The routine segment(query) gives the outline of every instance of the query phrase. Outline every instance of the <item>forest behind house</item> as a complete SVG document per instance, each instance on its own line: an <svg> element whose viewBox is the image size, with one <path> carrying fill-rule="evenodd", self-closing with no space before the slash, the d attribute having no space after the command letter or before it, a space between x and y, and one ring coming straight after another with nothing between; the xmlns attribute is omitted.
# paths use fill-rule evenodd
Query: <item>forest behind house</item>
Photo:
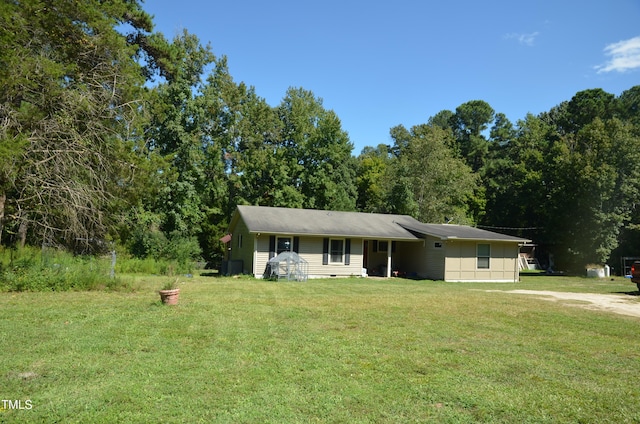
<svg viewBox="0 0 640 424"><path fill-rule="evenodd" d="M552 253L557 269L579 270L589 263L619 265L621 256L640 256L640 86L631 87L617 96L596 88L582 91L545 112L510 119L482 100L471 100L452 110L443 110L410 128L399 125L389 129L389 144L370 146L357 153L336 112L324 108L322 99L308 88L290 87L276 106L268 105L257 88L234 80L226 56L219 56L187 30L171 40L153 29L153 21L138 1L62 1L17 0L1 2L0 11L0 246L8 248L51 246L80 254L102 254L111 250L136 258L203 260L213 264L221 260L225 246L220 241L236 206L242 204L412 215L422 222L465 224L532 239L544 263Z"/></svg>

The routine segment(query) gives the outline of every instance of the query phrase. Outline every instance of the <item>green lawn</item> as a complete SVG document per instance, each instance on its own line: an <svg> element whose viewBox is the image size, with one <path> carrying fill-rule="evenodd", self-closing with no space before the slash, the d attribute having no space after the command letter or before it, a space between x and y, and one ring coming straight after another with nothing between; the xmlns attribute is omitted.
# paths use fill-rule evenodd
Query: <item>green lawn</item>
<svg viewBox="0 0 640 424"><path fill-rule="evenodd" d="M266 282L249 279L198 277L182 280L180 305L170 307L159 304L157 293L161 280L138 278L135 292L0 293L0 400L21 401L22 410L6 406L0 410L0 422L58 422L63 423L152 422L260 422L482 422L513 423L640 422L640 319L571 307L529 296L486 291L524 289L610 293L635 291L635 287L623 278L609 280L525 276L519 284L471 284L364 279L312 280L305 283Z"/></svg>

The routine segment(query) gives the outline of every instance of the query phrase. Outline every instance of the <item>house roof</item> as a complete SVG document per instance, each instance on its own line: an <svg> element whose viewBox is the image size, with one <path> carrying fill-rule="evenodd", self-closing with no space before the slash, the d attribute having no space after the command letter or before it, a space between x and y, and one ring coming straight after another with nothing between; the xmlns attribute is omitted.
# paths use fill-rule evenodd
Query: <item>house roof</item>
<svg viewBox="0 0 640 424"><path fill-rule="evenodd" d="M475 227L451 224L427 224L418 222L418 225L400 223L404 228L417 233L431 236L445 240L467 240L490 241L500 241L517 242L521 243L530 242L530 240L524 238L511 236L481 229Z"/></svg>
<svg viewBox="0 0 640 424"><path fill-rule="evenodd" d="M291 234L325 236L376 238L396 240L419 240L417 236L402 226L397 223L402 222L409 224L420 224L418 221L408 216L401 215L379 214L303 209L253 206L238 206L237 212L242 218L251 233Z"/></svg>
<svg viewBox="0 0 640 424"><path fill-rule="evenodd" d="M241 206L237 207L236 216L242 217L250 233L261 233L295 235L354 237L374 239L403 240L421 240L425 234L445 240L481 240L494 241L525 242L530 241L523 238L514 237L468 226L447 224L425 224L407 215L382 214L270 207L254 206Z"/></svg>

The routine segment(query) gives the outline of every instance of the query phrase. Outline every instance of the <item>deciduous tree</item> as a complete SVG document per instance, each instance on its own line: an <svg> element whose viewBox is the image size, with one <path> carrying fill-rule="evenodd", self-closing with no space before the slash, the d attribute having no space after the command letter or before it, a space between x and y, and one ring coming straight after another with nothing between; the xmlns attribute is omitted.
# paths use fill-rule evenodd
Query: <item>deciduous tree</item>
<svg viewBox="0 0 640 424"><path fill-rule="evenodd" d="M356 201L355 168L351 153L353 146L334 111L324 109L321 99L315 97L311 91L298 88L290 88L278 108L278 115L283 124L280 140L285 150L283 165L289 169L291 179L290 186L297 188L303 197L304 207L319 209L354 210Z"/></svg>
<svg viewBox="0 0 640 424"><path fill-rule="evenodd" d="M357 165L356 180L358 191L357 207L359 211L379 213L387 209L385 202L386 198L387 178L389 177L390 167L392 160L389 150L389 145L381 144L375 148L366 146L358 157Z"/></svg>
<svg viewBox="0 0 640 424"><path fill-rule="evenodd" d="M391 184L389 203L389 210L397 213L404 210L423 222L443 222L445 215L459 223L468 223L468 202L476 187L477 181L470 168L447 147L450 143L451 133L441 128L424 124L412 127L410 132L396 126L391 134L403 134L399 156L393 166L394 170L390 178ZM409 207L402 206L404 201ZM399 196L407 196L404 200Z"/></svg>

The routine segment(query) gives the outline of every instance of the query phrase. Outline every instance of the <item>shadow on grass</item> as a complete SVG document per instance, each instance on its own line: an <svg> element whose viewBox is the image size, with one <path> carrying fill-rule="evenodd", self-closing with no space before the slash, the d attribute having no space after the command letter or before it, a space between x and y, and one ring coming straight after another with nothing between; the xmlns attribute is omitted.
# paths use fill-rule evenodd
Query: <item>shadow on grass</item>
<svg viewBox="0 0 640 424"><path fill-rule="evenodd" d="M577 276L563 271L550 272L542 270L543 271L521 271L520 274L521 276L534 277L549 277L570 276Z"/></svg>
<svg viewBox="0 0 640 424"><path fill-rule="evenodd" d="M614 294L619 294L626 295L634 297L640 297L640 291L636 290L634 291L622 291L614 292Z"/></svg>

